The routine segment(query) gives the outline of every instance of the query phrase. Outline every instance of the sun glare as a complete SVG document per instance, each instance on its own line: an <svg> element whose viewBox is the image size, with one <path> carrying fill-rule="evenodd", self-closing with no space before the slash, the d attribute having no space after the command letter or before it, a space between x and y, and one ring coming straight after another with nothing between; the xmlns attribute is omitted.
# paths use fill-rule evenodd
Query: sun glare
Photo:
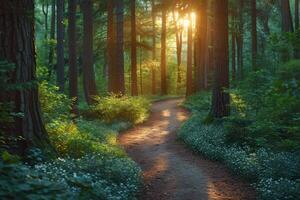
<svg viewBox="0 0 300 200"><path fill-rule="evenodd" d="M178 13L175 13L175 18L178 22L179 26L180 26L185 29L189 27L191 24L194 27L196 23L196 13L194 12L190 13L185 15L186 16L180 17L179 18Z"/></svg>

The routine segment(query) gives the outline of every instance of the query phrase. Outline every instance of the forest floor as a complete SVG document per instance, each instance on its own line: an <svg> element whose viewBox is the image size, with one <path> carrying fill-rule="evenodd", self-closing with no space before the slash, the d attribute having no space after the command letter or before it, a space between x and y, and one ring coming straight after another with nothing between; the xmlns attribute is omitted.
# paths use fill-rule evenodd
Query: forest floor
<svg viewBox="0 0 300 200"><path fill-rule="evenodd" d="M181 99L173 99L171 100L166 100L153 103L151 111L152 113L148 121L136 127L121 134L119 138L119 142L126 150L129 156L133 158L141 167L143 171L144 181L145 185L144 190L140 196L140 200L204 200L208 199L221 200L240 200L255 199L255 193L251 186L239 178L233 175L227 170L225 166L217 162L211 161L195 154L176 138L176 132L184 121L189 117L190 113L186 110L178 106L183 100Z"/></svg>

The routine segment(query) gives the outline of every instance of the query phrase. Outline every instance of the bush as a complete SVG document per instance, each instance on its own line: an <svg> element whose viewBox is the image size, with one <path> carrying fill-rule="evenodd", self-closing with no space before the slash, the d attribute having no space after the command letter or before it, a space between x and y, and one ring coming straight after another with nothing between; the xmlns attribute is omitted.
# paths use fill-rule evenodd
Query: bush
<svg viewBox="0 0 300 200"><path fill-rule="evenodd" d="M87 154L100 154L104 156L109 156L124 157L125 153L116 145L115 140L116 142L117 133L100 123L87 121L83 120L79 120L76 124L71 121L54 121L51 123L47 124L47 128L50 140L57 150L60 156L67 157L65 156L70 156L73 158L79 158Z"/></svg>
<svg viewBox="0 0 300 200"><path fill-rule="evenodd" d="M150 102L144 98L138 97L134 97L124 96L120 97L116 95L113 95L105 97L95 97L95 101L96 101L95 105L91 107L91 111L89 115L95 117L104 121L110 123L117 121L126 121L135 124L143 122L148 116L149 114Z"/></svg>
<svg viewBox="0 0 300 200"><path fill-rule="evenodd" d="M56 119L62 120L69 119L70 117L70 113L72 101L64 94L58 92L58 87L50 84L45 81L39 84L39 94L42 112L46 123L48 123L52 121L53 120L58 120Z"/></svg>

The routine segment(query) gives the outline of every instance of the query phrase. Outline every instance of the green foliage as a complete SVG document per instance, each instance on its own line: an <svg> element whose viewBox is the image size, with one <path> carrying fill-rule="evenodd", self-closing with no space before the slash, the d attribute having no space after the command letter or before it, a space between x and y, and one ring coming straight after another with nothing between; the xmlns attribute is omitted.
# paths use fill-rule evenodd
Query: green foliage
<svg viewBox="0 0 300 200"><path fill-rule="evenodd" d="M6 151L8 146L12 147L19 138L8 138L0 137L0 150L1 154L0 163L0 199L92 199L115 200L119 199L130 200L134 200L137 193L141 186L141 169L132 160L127 157L125 153L116 143L118 131L127 129L132 124L129 122L116 122L109 125L99 121L90 121L80 118L74 120L70 114L70 107L72 102L63 94L58 93L57 88L45 82L40 83L40 94L42 110L46 123L46 128L51 142L55 148L60 158L54 160L50 160L44 156L42 150L38 149L29 149L26 156L22 160L26 160L26 165L22 163L19 157Z"/></svg>
<svg viewBox="0 0 300 200"><path fill-rule="evenodd" d="M70 114L71 106L72 101L64 94L58 92L58 87L50 84L48 82L44 81L40 83L39 90L39 94L42 111L44 118L46 123L50 122L55 119L61 120L70 118Z"/></svg>
<svg viewBox="0 0 300 200"><path fill-rule="evenodd" d="M65 157L70 156L73 158L79 158L87 154L99 154L103 156L124 157L125 155L123 151L118 147L117 147L115 142L117 134L116 132L104 126L100 123L92 122L94 123L83 120L80 120L75 123L70 121L71 122L54 121L51 123L47 124L47 128L49 135L50 139L52 143L58 151L59 155ZM89 126L89 128L85 127Z"/></svg>
<svg viewBox="0 0 300 200"><path fill-rule="evenodd" d="M91 107L91 111L89 115L102 120L106 122L111 123L117 121L126 121L135 124L143 122L148 116L149 114L150 103L147 99L140 97L121 96L113 95L103 97L95 97L96 103Z"/></svg>
<svg viewBox="0 0 300 200"><path fill-rule="evenodd" d="M208 98L206 93L201 93L194 97L189 98L184 104L193 111L193 115L181 128L178 136L194 151L206 156L211 159L222 161L230 169L234 172L248 178L254 185L257 190L259 199L267 200L296 199L299 197L300 159L298 152L285 152L282 148L270 149L268 144L273 144L268 137L261 138L251 135L251 127L257 123L254 119L261 114L261 110L254 111L254 109L250 109L251 104L247 98L243 98L247 95L247 90L241 90L242 92L233 94L238 95L232 98L233 113L233 117L225 120L225 127L223 122L216 122L209 124L201 123L206 116L209 108L205 103L200 103L202 99ZM251 99L251 101L262 101L263 105L267 105L266 100L268 97L257 99ZM266 118L272 117L273 113L263 116ZM261 85L261 88L268 88L267 86ZM262 92L259 91L254 93L260 94ZM297 76L297 72L293 72L294 75ZM266 131L264 135L270 135ZM275 91L273 86L271 92ZM273 81L269 84L273 85ZM279 81L279 78L274 79Z"/></svg>
<svg viewBox="0 0 300 200"><path fill-rule="evenodd" d="M200 92L200 93L193 95L189 97L188 98L184 103L184 106L190 110L191 110L194 112L208 111L210 109L211 105L211 93L209 92Z"/></svg>
<svg viewBox="0 0 300 200"><path fill-rule="evenodd" d="M28 166L20 164L7 164L0 160L0 199L61 199L66 199L72 195L71 191L67 190L67 186L62 183L49 180L45 173L39 173Z"/></svg>
<svg viewBox="0 0 300 200"><path fill-rule="evenodd" d="M294 60L286 64L274 74L264 71L255 72L242 82L240 87L232 92L231 96L236 97L232 99L233 115L227 119L227 133L228 141L239 144L240 143L245 143L253 147L265 147L292 151L296 151L300 149L300 83L300 67L300 61Z"/></svg>

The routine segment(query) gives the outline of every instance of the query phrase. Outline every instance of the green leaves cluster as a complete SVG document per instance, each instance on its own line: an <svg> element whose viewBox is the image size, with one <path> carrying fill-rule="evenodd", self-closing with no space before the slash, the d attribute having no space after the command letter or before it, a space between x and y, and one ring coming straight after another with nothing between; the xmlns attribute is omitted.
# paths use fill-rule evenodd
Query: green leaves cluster
<svg viewBox="0 0 300 200"><path fill-rule="evenodd" d="M296 151L300 150L300 80L300 61L297 60L291 61L283 66L274 74L264 71L255 72L242 82L240 87L232 92L232 96L234 96L232 104L233 110L233 115L227 119L226 128L227 126L227 138L229 142L240 143L245 143L253 147L265 147L283 150ZM242 100L244 109L240 110Z"/></svg>
<svg viewBox="0 0 300 200"><path fill-rule="evenodd" d="M150 103L147 99L140 97L120 96L111 94L113 95L102 97L95 97L96 103L91 107L91 111L90 115L109 123L117 121L126 121L135 124L143 122L149 115Z"/></svg>

